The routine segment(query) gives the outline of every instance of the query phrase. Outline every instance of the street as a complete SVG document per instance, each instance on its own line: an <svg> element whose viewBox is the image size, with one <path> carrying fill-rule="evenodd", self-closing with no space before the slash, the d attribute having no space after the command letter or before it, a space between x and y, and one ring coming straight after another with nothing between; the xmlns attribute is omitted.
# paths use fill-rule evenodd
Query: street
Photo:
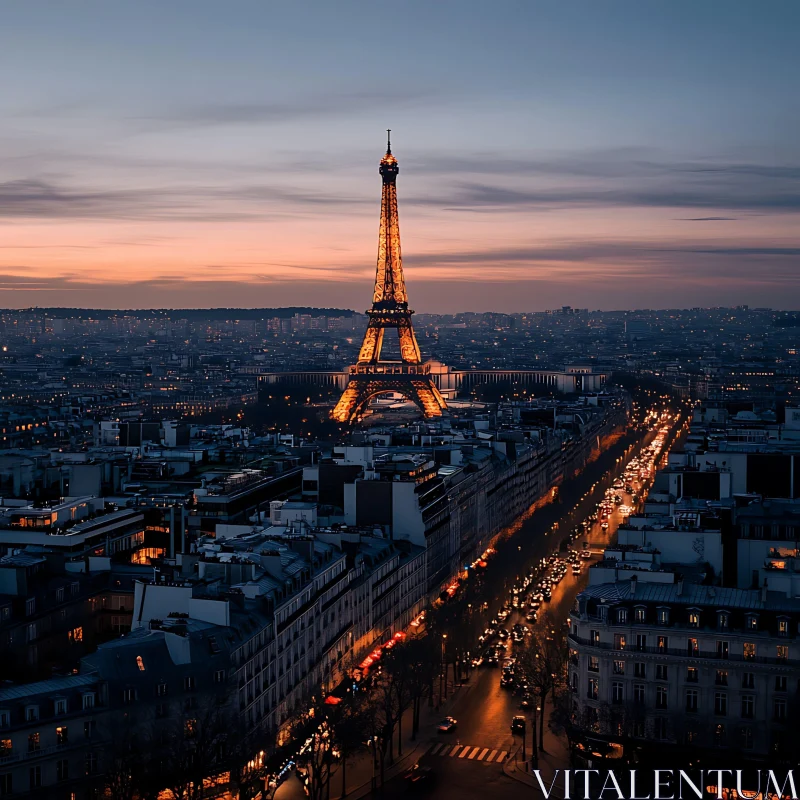
<svg viewBox="0 0 800 800"><path fill-rule="evenodd" d="M404 773L416 763L429 770L424 780L412 787L415 793L455 800L469 794L499 792L503 797L518 798L531 794L532 786L504 773L503 764L509 758L523 769L522 738L511 734L511 719L521 713L527 718L526 751L529 759L534 729L531 712L520 709L521 696L500 685L501 667L483 665L472 670L467 680L457 688L451 686L449 699L442 710L427 709L418 741L404 741L404 754L379 793L388 798L407 796L411 791ZM574 550L590 549L591 557L583 559L581 573L576 577L569 568L563 578L553 587L550 601L541 605L540 613L547 612L559 626L565 624L577 593L588 583L588 566L601 557L604 548L613 541L623 518L619 505L613 505L605 531L598 519L584 531L579 524L595 512L612 484L623 473L626 464L653 440L657 433L651 430L635 444L618 443L580 474L561 486L561 501L544 507L523 521L514 535L500 546L507 548L516 546L520 556L514 577L488 571L485 579L497 584L495 604L487 610L491 619L509 597L513 580L535 569L541 559L557 552L560 544L576 530L581 530L571 545ZM566 744L545 728L545 752L540 754L542 769L569 766ZM349 770L353 779L358 773L360 783L348 784L348 795L358 798L368 794L372 766L368 755L361 755ZM294 777L279 788L275 800L300 800L304 792ZM436 722L447 715L455 718L458 724L449 733L436 733ZM501 625L510 630L515 623L526 624L524 607L514 611ZM630 480L640 499L651 478ZM333 778L332 798L342 793L337 773ZM634 505L630 494L618 488L625 507ZM507 637L506 655L513 655L513 642Z"/></svg>
<svg viewBox="0 0 800 800"><path fill-rule="evenodd" d="M530 714L520 710L520 698L511 691L500 687L501 670L497 667L483 666L472 671L470 678L461 688L448 713L459 721L452 733L431 735L419 748L418 764L432 769L430 782L416 791L447 800L478 794L498 794L505 798L530 797L531 786L503 774L503 761L517 753L523 740L511 734L510 725L513 715L524 714L528 720L526 751L530 758L532 729ZM585 540L592 552L591 559L585 560L580 576L573 576L570 570L552 591L551 601L542 606L558 624L565 624L576 595L588 582L588 565L600 558L604 547L613 541L623 518L618 506L614 506L605 532L597 520L573 545L580 550ZM542 556L552 553L558 542L579 522L595 511L597 504L633 454L633 447L605 476L564 510L558 535L550 538L538 536ZM568 767L566 744L545 730L545 748L550 766ZM403 797L410 792L402 774L388 781L384 788L384 797ZM503 623L508 630L517 622L525 623L524 613L516 611ZM536 522L535 516L523 524L517 536L530 535ZM625 505L633 505L630 494L619 489ZM644 480L633 482L633 490L640 490ZM513 654L513 644L509 637L507 647L508 655ZM648 435L642 443L648 443L655 437ZM521 564L520 573L527 571Z"/></svg>

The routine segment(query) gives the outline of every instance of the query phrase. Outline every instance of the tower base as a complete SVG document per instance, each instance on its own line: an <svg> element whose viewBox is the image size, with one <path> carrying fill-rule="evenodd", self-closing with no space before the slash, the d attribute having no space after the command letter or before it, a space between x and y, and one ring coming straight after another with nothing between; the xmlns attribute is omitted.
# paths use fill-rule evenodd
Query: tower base
<svg viewBox="0 0 800 800"><path fill-rule="evenodd" d="M446 403L438 389L430 378L422 375L405 378L389 378L364 375L352 377L331 415L335 421L343 423L354 423L363 413L370 400L377 395L388 392L397 392L420 408L426 418L441 417L446 408Z"/></svg>

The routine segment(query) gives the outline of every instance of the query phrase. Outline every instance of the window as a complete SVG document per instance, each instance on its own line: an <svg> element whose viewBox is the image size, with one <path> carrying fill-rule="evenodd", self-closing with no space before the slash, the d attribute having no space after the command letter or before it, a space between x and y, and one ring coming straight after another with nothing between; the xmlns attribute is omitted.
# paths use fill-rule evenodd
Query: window
<svg viewBox="0 0 800 800"><path fill-rule="evenodd" d="M623 624L627 623L627 609L623 608L617 610L617 624Z"/></svg>
<svg viewBox="0 0 800 800"><path fill-rule="evenodd" d="M753 749L753 732L751 726L743 726L740 732L741 746L744 750L748 750Z"/></svg>
<svg viewBox="0 0 800 800"><path fill-rule="evenodd" d="M40 788L42 784L41 766L37 766L29 768L29 781L30 789Z"/></svg>
<svg viewBox="0 0 800 800"><path fill-rule="evenodd" d="M667 688L660 685L656 687L656 708L661 709L666 709L668 702L668 697Z"/></svg>
<svg viewBox="0 0 800 800"><path fill-rule="evenodd" d="M67 711L67 703L66 699L56 699L54 702L54 711L56 715L64 715Z"/></svg>
<svg viewBox="0 0 800 800"><path fill-rule="evenodd" d="M136 691L131 688L127 688L123 690L123 703L127 705L128 704L133 703L136 699Z"/></svg>
<svg viewBox="0 0 800 800"><path fill-rule="evenodd" d="M728 670L717 670L715 678L715 685L726 686L728 685Z"/></svg>
<svg viewBox="0 0 800 800"><path fill-rule="evenodd" d="M614 650L624 650L626 643L626 638L624 634L614 634Z"/></svg>
<svg viewBox="0 0 800 800"><path fill-rule="evenodd" d="M669 609L663 608L659 608L657 612L657 620L659 625L669 625Z"/></svg>
<svg viewBox="0 0 800 800"><path fill-rule="evenodd" d="M84 739L89 740L93 738L95 731L95 720L84 721Z"/></svg>
<svg viewBox="0 0 800 800"><path fill-rule="evenodd" d="M36 640L38 633L37 623L34 622L27 625L27 641L32 642Z"/></svg>
<svg viewBox="0 0 800 800"><path fill-rule="evenodd" d="M664 681L668 680L668 670L667 665L663 664L656 664L656 680Z"/></svg>
<svg viewBox="0 0 800 800"><path fill-rule="evenodd" d="M35 721L39 719L39 706L27 706L25 718L27 722Z"/></svg>
<svg viewBox="0 0 800 800"><path fill-rule="evenodd" d="M183 681L184 689L185 691L189 691L195 689L195 681L194 676L186 676Z"/></svg>
<svg viewBox="0 0 800 800"><path fill-rule="evenodd" d="M167 684L162 682L162 683L157 684L157 688L156 690L157 696L161 697L167 695Z"/></svg>
<svg viewBox="0 0 800 800"><path fill-rule="evenodd" d="M615 660L613 663L613 673L619 675L625 675L625 661L619 660Z"/></svg>
<svg viewBox="0 0 800 800"><path fill-rule="evenodd" d="M729 641L722 641L718 640L716 643L716 648L717 658L723 659L727 659L729 655Z"/></svg>
<svg viewBox="0 0 800 800"><path fill-rule="evenodd" d="M776 658L779 660L787 660L789 656L789 647L786 645L776 645Z"/></svg>
<svg viewBox="0 0 800 800"><path fill-rule="evenodd" d="M60 726L56 728L56 741L58 746L63 746L68 744L68 728L65 726Z"/></svg>
<svg viewBox="0 0 800 800"><path fill-rule="evenodd" d="M94 693L83 693L83 710L94 708L94 702L95 698Z"/></svg>
<svg viewBox="0 0 800 800"><path fill-rule="evenodd" d="M83 629L80 625L68 632L68 638L70 642L74 643L78 643L83 641Z"/></svg>
<svg viewBox="0 0 800 800"><path fill-rule="evenodd" d="M646 646L647 638L645 634L636 634L636 650L642 652L646 651Z"/></svg>
<svg viewBox="0 0 800 800"><path fill-rule="evenodd" d="M698 709L698 690L694 689L690 689L686 691L686 712L696 712Z"/></svg>
<svg viewBox="0 0 800 800"><path fill-rule="evenodd" d="M750 660L755 659L756 655L756 645L753 643L744 642L743 645L743 656L745 660Z"/></svg>
<svg viewBox="0 0 800 800"><path fill-rule="evenodd" d="M714 746L719 747L724 747L726 743L726 736L727 734L725 725L721 723L714 726L713 733Z"/></svg>
<svg viewBox="0 0 800 800"><path fill-rule="evenodd" d="M143 659L140 655L136 657L137 666L140 672L141 671L145 671L145 667Z"/></svg>
<svg viewBox="0 0 800 800"><path fill-rule="evenodd" d="M214 674L214 681L217 685L225 682L225 670L217 670Z"/></svg>
<svg viewBox="0 0 800 800"><path fill-rule="evenodd" d="M56 600L59 604L60 603L64 601L64 587L58 587L56 590Z"/></svg>
<svg viewBox="0 0 800 800"><path fill-rule="evenodd" d="M623 702L624 690L624 684L618 681L612 682L612 703L616 704L620 704Z"/></svg>
<svg viewBox="0 0 800 800"><path fill-rule="evenodd" d="M687 667L686 680L687 682L698 683L698 672L697 668L693 667Z"/></svg>
<svg viewBox="0 0 800 800"><path fill-rule="evenodd" d="M715 695L714 714L718 716L727 716L727 694L722 692L717 692Z"/></svg>
<svg viewBox="0 0 800 800"><path fill-rule="evenodd" d="M785 692L787 689L787 677L782 675L775 677L775 683L774 685L775 691L781 692Z"/></svg>
<svg viewBox="0 0 800 800"><path fill-rule="evenodd" d="M729 614L726 612L720 612L718 615L718 630L728 630L729 626Z"/></svg>
<svg viewBox="0 0 800 800"><path fill-rule="evenodd" d="M590 643L595 646L599 645L600 641L600 635L598 630L590 630Z"/></svg>
<svg viewBox="0 0 800 800"><path fill-rule="evenodd" d="M26 615L29 616L33 615L35 613L36 603L35 598L30 598L26 600Z"/></svg>
<svg viewBox="0 0 800 800"><path fill-rule="evenodd" d="M646 664L642 662L638 662L634 664L634 674L636 678L646 678Z"/></svg>
<svg viewBox="0 0 800 800"><path fill-rule="evenodd" d="M156 705L155 714L157 718L162 718L167 716L167 704L161 703Z"/></svg>
<svg viewBox="0 0 800 800"><path fill-rule="evenodd" d="M668 738L668 727L666 718L662 717L657 717L654 722L654 735L656 739L663 740Z"/></svg>
<svg viewBox="0 0 800 800"><path fill-rule="evenodd" d="M789 624L788 620L784 619L778 619L778 635L782 637L787 637L789 634Z"/></svg>
<svg viewBox="0 0 800 800"><path fill-rule="evenodd" d="M646 616L646 611L644 607L637 607L634 611L634 616L635 622L640 623L645 622Z"/></svg>
<svg viewBox="0 0 800 800"><path fill-rule="evenodd" d="M662 635L657 637L657 649L661 652L666 652L668 648L668 637Z"/></svg>
<svg viewBox="0 0 800 800"><path fill-rule="evenodd" d="M40 736L39 732L35 732L28 735L28 753L37 752L40 748Z"/></svg>
<svg viewBox="0 0 800 800"><path fill-rule="evenodd" d="M95 753L91 752L86 754L85 763L85 775L92 775L96 774L97 770L97 757Z"/></svg>
<svg viewBox="0 0 800 800"><path fill-rule="evenodd" d="M787 717L787 701L782 698L776 698L773 703L774 719L777 721L785 721Z"/></svg>
<svg viewBox="0 0 800 800"><path fill-rule="evenodd" d="M698 639L694 638L689 638L687 641L687 652L688 656L692 657L696 657L699 652L699 646Z"/></svg>
<svg viewBox="0 0 800 800"><path fill-rule="evenodd" d="M0 739L0 759L8 758L12 753L13 748L11 739Z"/></svg>
<svg viewBox="0 0 800 800"><path fill-rule="evenodd" d="M589 699L596 700L598 699L599 689L599 681L595 678L591 678L589 681L589 687L587 692L587 696Z"/></svg>
<svg viewBox="0 0 800 800"><path fill-rule="evenodd" d="M189 719L185 721L184 729L184 733L186 738L192 738L196 735L197 731L197 720L193 719Z"/></svg>
<svg viewBox="0 0 800 800"><path fill-rule="evenodd" d="M752 615L747 615L746 620L746 629L751 630L758 630L758 616L750 614Z"/></svg>
<svg viewBox="0 0 800 800"><path fill-rule="evenodd" d="M13 791L13 787L12 774L8 773L9 774L0 775L0 797L7 795L11 795Z"/></svg>
<svg viewBox="0 0 800 800"><path fill-rule="evenodd" d="M64 781L69 779L69 763L67 759L61 759L56 762L56 773L58 781Z"/></svg>
<svg viewBox="0 0 800 800"><path fill-rule="evenodd" d="M742 688L747 688L751 689L754 688L754 673L743 673L742 680Z"/></svg>
<svg viewBox="0 0 800 800"><path fill-rule="evenodd" d="M0 727L7 727L9 724L9 713L6 711L0 711Z"/></svg>
<svg viewBox="0 0 800 800"><path fill-rule="evenodd" d="M599 672L599 658L594 656L590 656L588 662L588 670L594 672Z"/></svg>
<svg viewBox="0 0 800 800"><path fill-rule="evenodd" d="M700 617L698 612L693 611L689 612L688 619L688 626L695 628L699 627L700 621Z"/></svg>
<svg viewBox="0 0 800 800"><path fill-rule="evenodd" d="M634 703L642 706L645 702L645 685L638 683L634 685Z"/></svg>
<svg viewBox="0 0 800 800"><path fill-rule="evenodd" d="M742 695L741 702L741 717L747 719L752 719L754 715L755 696L751 695Z"/></svg>

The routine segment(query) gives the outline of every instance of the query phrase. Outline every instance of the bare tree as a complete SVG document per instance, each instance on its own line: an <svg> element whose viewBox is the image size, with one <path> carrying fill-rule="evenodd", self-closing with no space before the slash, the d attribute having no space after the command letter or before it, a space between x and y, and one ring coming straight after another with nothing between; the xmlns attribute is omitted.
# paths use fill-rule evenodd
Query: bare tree
<svg viewBox="0 0 800 800"><path fill-rule="evenodd" d="M531 633L524 641L523 646L517 649L517 665L539 698L538 745L540 751L544 749L545 708L548 695L555 701L556 694L566 681L565 671L568 653L564 629L549 614L545 614Z"/></svg>

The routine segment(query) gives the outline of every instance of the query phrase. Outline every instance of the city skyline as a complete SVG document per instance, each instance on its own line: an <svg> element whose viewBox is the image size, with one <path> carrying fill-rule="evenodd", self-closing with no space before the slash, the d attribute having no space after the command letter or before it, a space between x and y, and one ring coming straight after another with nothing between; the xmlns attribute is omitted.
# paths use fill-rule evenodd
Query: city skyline
<svg viewBox="0 0 800 800"><path fill-rule="evenodd" d="M740 305L798 309L800 160L794 135L800 115L793 91L800 73L791 42L800 14L790 3L775 3L769 15L746 3L590 6L577 3L504 5L489 11L479 4L379 6L350 3L308 11L240 2L224 9L208 3L112 8L92 2L77 9L38 1L6 10L2 65L17 78L0 103L0 307L59 306L100 308L333 306L361 310L368 306L378 228L378 167L387 126L393 129L393 148L401 162L399 213L412 306L419 312L534 311L566 305L602 309Z"/></svg>

